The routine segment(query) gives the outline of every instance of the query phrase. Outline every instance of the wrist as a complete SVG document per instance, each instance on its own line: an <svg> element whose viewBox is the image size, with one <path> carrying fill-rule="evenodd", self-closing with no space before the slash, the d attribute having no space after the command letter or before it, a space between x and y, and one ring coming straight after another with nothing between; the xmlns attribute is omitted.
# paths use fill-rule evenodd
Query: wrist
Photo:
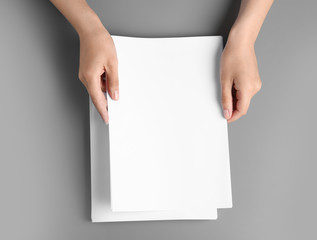
<svg viewBox="0 0 317 240"><path fill-rule="evenodd" d="M82 38L88 35L95 34L97 33L106 31L101 21L97 15L93 10L89 10L91 11L87 11L86 14L85 14L81 16L81 21L80 21L76 24L75 29L77 32L80 38Z"/></svg>
<svg viewBox="0 0 317 240"><path fill-rule="evenodd" d="M227 43L231 44L232 43L238 43L239 45L243 45L251 47L254 47L255 42L257 37L253 30L248 26L241 23L235 23L232 27L229 33L228 39Z"/></svg>

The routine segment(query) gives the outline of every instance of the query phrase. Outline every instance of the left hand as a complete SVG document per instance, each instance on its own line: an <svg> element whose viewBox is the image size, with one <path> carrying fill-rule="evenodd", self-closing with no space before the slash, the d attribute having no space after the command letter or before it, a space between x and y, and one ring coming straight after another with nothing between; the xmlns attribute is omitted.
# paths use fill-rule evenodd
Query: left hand
<svg viewBox="0 0 317 240"><path fill-rule="evenodd" d="M246 43L242 41L229 39L223 51L221 59L220 77L222 93L222 103L224 116L228 121L228 123L235 121L247 113L250 103L252 97L260 90L262 83L259 75L257 62L254 48L254 44Z"/></svg>

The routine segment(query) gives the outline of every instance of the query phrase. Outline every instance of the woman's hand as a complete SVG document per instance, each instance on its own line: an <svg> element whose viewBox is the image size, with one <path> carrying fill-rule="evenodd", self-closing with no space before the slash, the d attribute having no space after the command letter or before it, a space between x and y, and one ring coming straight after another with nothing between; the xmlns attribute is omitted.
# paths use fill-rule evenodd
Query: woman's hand
<svg viewBox="0 0 317 240"><path fill-rule="evenodd" d="M251 99L261 88L261 80L259 75L257 62L254 48L254 44L229 38L222 54L220 74L222 93L222 103L224 116L228 121L229 123L238 119L247 113Z"/></svg>
<svg viewBox="0 0 317 240"><path fill-rule="evenodd" d="M104 92L108 92L109 96L114 100L119 100L118 64L115 46L111 36L103 26L102 28L80 34L80 57L79 72L78 76L79 78L86 88L96 108L105 122L109 122L107 102Z"/></svg>
<svg viewBox="0 0 317 240"><path fill-rule="evenodd" d="M247 113L251 99L261 88L261 80L259 75L257 62L254 47L255 42L264 20L274 0L259 0L255 1L251 0L242 0L238 16L229 33L229 37L221 58L221 66L220 73L222 93L222 101L224 116L231 123Z"/></svg>
<svg viewBox="0 0 317 240"><path fill-rule="evenodd" d="M96 108L105 122L108 123L109 118L107 108L107 101L104 92L107 92L113 100L118 100L119 96L118 80L117 57L114 43L109 33L103 25L96 13L89 6L85 0L50 0L67 19L78 33L80 40L80 63L78 77L85 86Z"/></svg>

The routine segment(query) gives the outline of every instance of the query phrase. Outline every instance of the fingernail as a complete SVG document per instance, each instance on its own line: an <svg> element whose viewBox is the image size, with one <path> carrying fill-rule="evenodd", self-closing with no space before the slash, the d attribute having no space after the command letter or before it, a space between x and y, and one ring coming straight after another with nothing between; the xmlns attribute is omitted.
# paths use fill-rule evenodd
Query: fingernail
<svg viewBox="0 0 317 240"><path fill-rule="evenodd" d="M108 125L109 123L109 117L107 116L105 116L104 119L105 124Z"/></svg>
<svg viewBox="0 0 317 240"><path fill-rule="evenodd" d="M119 99L119 94L118 90L115 90L114 95L114 99L117 100Z"/></svg>
<svg viewBox="0 0 317 240"><path fill-rule="evenodd" d="M225 109L223 112L225 118L228 119L230 118L230 115L229 110Z"/></svg>

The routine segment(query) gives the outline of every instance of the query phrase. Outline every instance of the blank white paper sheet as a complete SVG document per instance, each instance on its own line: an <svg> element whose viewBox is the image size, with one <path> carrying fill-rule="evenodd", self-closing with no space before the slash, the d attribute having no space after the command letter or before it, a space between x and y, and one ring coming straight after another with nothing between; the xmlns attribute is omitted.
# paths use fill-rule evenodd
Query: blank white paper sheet
<svg viewBox="0 0 317 240"><path fill-rule="evenodd" d="M92 221L120 221L186 219L217 219L217 208L230 208L232 204L227 123L223 116L220 103L219 62L223 46L221 36L182 37L168 38L144 38L112 36L117 50L120 96L118 101L113 101L108 96L109 126L105 125L90 99L91 153L92 203Z"/></svg>

